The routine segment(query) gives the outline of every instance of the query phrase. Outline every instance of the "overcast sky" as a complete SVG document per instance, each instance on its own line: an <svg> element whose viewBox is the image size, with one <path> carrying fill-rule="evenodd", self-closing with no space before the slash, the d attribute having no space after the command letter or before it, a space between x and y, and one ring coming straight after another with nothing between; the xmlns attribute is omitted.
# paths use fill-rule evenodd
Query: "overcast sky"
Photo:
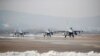
<svg viewBox="0 0 100 56"><path fill-rule="evenodd" d="M59 19L54 19L55 21L54 21L55 23L53 23L54 25L53 27L58 28L59 27L59 29L61 28L61 29L65 29L66 26L65 25L69 24L70 26L75 27L76 26L76 23L78 25L78 24L81 24L82 21L84 20L86 20L86 21L83 21L86 22L86 24L85 23L82 24L87 25L87 26L85 26L85 27L88 27L88 26L92 28L100 28L100 26L99 24L98 21L100 17L100 0L0 0L0 11L12 11L12 12L26 13L26 14L31 14L31 15L43 15L44 17L41 19L42 20L42 22L39 24L39 23L37 23L37 24L35 23L36 25L34 25L34 23L32 23L32 20L34 20L36 22L35 20L37 19L32 19L30 21L27 21L28 19L25 18L25 19L22 20L18 20L21 21L22 23L24 23L22 22L23 20L26 20L24 22L31 22L30 24L28 23L28 25L32 26L32 24L35 26L39 25L38 26L45 27L48 26L48 25L45 24L48 24L49 21L49 26L51 26L52 25L52 21L53 21L52 17L54 18L54 17ZM13 13L10 15L10 19L9 20L6 20L3 22L3 24L5 27L8 27L8 25L9 23L6 23L8 21L11 23L11 22L10 22L11 20L17 20L18 21L17 18L16 19L11 19L11 15L12 15L12 18L15 17L13 16ZM0 14L1 15L1 18L0 19L4 19L2 18L3 15L6 15L6 16L4 17L9 18L9 16L8 17L6 17L7 16L6 13L9 13L9 12L6 12L5 14L2 15ZM48 19L44 19L45 16L50 16L51 18ZM86 19L91 20L91 22L90 21L87 21ZM20 19L22 18L20 16L18 17ZM28 16L28 18L33 18ZM38 18L37 22L38 22L38 20L41 20ZM41 25L45 25L45 26L41 26ZM80 26L81 27L81 25L77 26L78 27ZM43 21L46 21L46 22L43 22ZM90 18L92 18L92 20ZM96 20L94 18L96 18ZM58 20L58 22L56 20ZM65 20L67 20L65 21ZM78 20L80 20L78 21ZM13 23L15 23L13 22ZM16 17L17 17L17 16ZM34 17L33 17L34 18ZM62 18L63 18L63 19ZM78 19L77 19L78 18ZM89 19L88 19L89 18ZM68 21L69 20L69 21ZM86 22L87 21L87 22ZM73 22L73 23L72 22ZM79 22L79 23L78 23ZM90 23L89 23L90 22ZM26 24L27 25L27 24ZM31 24L31 25L30 24ZM57 24L58 24L58 25ZM74 25L75 24L75 25ZM57 25L57 26L56 25ZM98 26L99 25L99 26ZM84 26L83 27L84 27Z"/></svg>
<svg viewBox="0 0 100 56"><path fill-rule="evenodd" d="M100 14L100 0L0 0L0 10L8 10L21 12L25 12L34 14L45 15L54 16L69 17L82 17L95 16L99 16Z"/></svg>

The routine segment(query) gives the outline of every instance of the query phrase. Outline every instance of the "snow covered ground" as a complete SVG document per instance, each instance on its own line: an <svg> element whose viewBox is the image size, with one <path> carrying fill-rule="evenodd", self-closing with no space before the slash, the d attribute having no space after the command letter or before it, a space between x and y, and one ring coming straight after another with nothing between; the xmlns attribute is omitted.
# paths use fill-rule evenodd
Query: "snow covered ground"
<svg viewBox="0 0 100 56"><path fill-rule="evenodd" d="M40 53L36 51L26 51L24 52L10 52L0 53L0 56L100 56L100 53L98 53L91 51L86 53L78 52L61 52L51 51L44 53Z"/></svg>

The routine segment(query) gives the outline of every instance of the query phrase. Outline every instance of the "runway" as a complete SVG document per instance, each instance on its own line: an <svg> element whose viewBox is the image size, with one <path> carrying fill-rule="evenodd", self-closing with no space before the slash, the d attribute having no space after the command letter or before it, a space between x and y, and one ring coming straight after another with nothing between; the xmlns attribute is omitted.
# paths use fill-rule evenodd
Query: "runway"
<svg viewBox="0 0 100 56"><path fill-rule="evenodd" d="M15 51L21 52L26 51L36 50L37 51L41 53L46 52L52 50L60 52L70 51L81 52L90 52L88 51L100 52L100 35L85 35L81 36L75 36L74 40L73 38L68 38L70 37L65 38L60 36L61 37L54 36L50 38L51 37L44 37L46 38L37 36L31 37L6 37L8 38L2 37L0 39L0 52Z"/></svg>

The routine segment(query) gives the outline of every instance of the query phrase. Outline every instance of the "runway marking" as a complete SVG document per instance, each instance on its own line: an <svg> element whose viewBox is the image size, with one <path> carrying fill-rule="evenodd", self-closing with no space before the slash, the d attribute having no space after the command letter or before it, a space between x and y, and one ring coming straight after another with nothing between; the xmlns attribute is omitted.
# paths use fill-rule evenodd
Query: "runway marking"
<svg viewBox="0 0 100 56"><path fill-rule="evenodd" d="M84 46L90 46L98 48L100 48L100 45L94 44L81 44Z"/></svg>

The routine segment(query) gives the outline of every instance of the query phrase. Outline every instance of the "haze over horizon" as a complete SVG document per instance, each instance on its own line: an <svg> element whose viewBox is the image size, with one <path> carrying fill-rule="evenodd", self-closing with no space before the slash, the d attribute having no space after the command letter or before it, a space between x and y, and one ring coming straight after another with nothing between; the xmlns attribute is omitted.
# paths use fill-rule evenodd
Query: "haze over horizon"
<svg viewBox="0 0 100 56"><path fill-rule="evenodd" d="M100 0L8 0L10 1L6 0L0 0L0 28L5 29L9 28L12 29L46 29L50 28L57 29L61 29L66 30L67 27L72 27L76 29L93 30L95 30L100 31Z"/></svg>

